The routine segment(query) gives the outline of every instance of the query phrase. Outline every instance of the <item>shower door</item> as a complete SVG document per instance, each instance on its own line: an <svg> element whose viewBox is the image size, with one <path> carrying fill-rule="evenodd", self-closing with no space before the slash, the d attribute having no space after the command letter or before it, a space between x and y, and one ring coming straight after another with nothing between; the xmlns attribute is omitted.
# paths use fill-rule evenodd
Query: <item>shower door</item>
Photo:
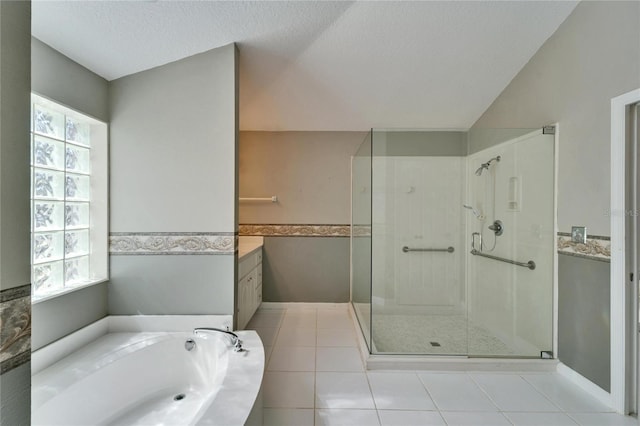
<svg viewBox="0 0 640 426"><path fill-rule="evenodd" d="M468 192L467 201L482 216L478 219L471 211L467 211L467 237L470 242L474 233L477 255L467 254L469 349L469 356L550 357L553 350L553 268L555 244L554 183L555 164L554 159L554 135L539 130L519 131L524 136L512 137L506 141L468 156ZM504 131L486 131L498 140L506 140L501 135ZM500 222L500 233L491 229L496 221ZM536 266L532 269L528 266L530 261Z"/></svg>

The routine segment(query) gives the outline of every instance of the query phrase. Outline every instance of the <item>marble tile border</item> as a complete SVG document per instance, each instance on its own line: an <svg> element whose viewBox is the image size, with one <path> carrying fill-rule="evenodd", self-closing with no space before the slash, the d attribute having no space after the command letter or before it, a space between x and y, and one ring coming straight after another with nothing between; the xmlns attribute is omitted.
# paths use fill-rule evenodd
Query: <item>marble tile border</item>
<svg viewBox="0 0 640 426"><path fill-rule="evenodd" d="M109 255L233 255L237 248L237 234L232 232L201 233L195 232L133 232L129 233L111 233L109 237Z"/></svg>
<svg viewBox="0 0 640 426"><path fill-rule="evenodd" d="M606 262L610 262L611 256L611 244L610 237L605 236L587 235L587 239L586 244L576 243L571 240L571 234L564 232L558 232L557 237L557 245L558 253L572 256L579 257Z"/></svg>
<svg viewBox="0 0 640 426"><path fill-rule="evenodd" d="M7 289L0 292L0 374L3 374L29 361L31 352L31 285L27 285L18 287Z"/></svg>
<svg viewBox="0 0 640 426"><path fill-rule="evenodd" d="M239 227L239 234L242 236L254 236L273 237L277 236L290 237L296 236L303 237L350 237L350 225L336 225L314 224L241 224Z"/></svg>

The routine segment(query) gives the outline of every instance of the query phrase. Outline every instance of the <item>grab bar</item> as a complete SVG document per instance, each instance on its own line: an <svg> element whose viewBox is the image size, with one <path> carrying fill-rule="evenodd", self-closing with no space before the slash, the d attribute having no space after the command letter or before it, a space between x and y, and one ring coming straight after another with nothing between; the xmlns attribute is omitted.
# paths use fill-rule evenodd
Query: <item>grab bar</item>
<svg viewBox="0 0 640 426"><path fill-rule="evenodd" d="M269 197L259 197L255 198L247 197L240 197L239 200L241 202L270 202L274 203L278 202L278 198L276 195Z"/></svg>
<svg viewBox="0 0 640 426"><path fill-rule="evenodd" d="M533 270L536 268L536 264L532 259L527 262L520 262L491 255L486 254L478 251L476 249L472 249L471 254L507 263L519 266L526 267L531 270Z"/></svg>
<svg viewBox="0 0 640 426"><path fill-rule="evenodd" d="M402 251L406 253L409 252L444 252L453 253L455 248L451 246L447 248L409 248L408 246L404 246L403 248L402 246Z"/></svg>

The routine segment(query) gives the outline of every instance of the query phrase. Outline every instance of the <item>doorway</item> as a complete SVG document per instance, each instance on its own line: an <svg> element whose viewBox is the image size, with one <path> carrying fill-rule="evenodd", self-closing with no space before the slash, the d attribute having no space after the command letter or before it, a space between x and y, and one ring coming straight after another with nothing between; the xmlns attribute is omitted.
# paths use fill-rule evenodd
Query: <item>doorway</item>
<svg viewBox="0 0 640 426"><path fill-rule="evenodd" d="M640 401L638 390L640 382L638 330L640 315L638 308L638 264L640 224L638 218L638 203L640 187L638 168L640 161L638 154L638 120L640 97L640 88L612 99L611 128L611 253L611 397L612 406L621 414L637 414Z"/></svg>

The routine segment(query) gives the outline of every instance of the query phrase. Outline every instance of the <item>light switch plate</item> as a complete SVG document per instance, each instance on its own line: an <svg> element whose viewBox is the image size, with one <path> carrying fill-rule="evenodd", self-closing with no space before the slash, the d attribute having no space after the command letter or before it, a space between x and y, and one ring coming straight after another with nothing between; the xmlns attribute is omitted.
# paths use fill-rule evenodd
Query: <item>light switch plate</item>
<svg viewBox="0 0 640 426"><path fill-rule="evenodd" d="M587 227L581 226L572 226L571 237L573 242L582 244L586 244L587 237L586 228Z"/></svg>

